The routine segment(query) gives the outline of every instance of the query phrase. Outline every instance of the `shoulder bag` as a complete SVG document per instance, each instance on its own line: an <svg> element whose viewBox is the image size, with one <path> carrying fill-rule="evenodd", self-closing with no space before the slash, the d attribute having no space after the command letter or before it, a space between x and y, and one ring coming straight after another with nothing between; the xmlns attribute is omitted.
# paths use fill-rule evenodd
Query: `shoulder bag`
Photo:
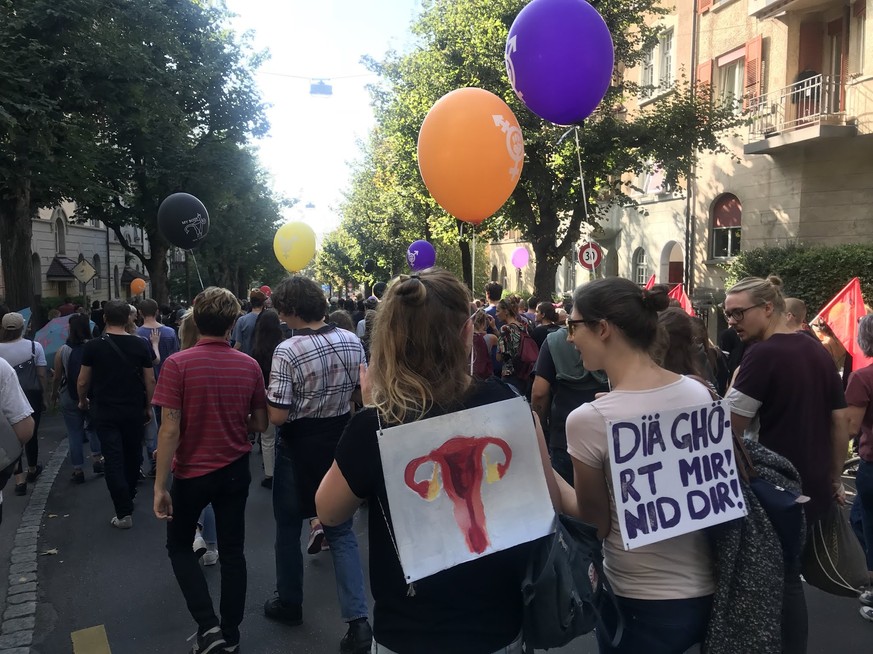
<svg viewBox="0 0 873 654"><path fill-rule="evenodd" d="M26 392L36 392L42 390L42 385L39 379L35 358L35 343L31 340L31 347L32 353L30 359L13 367L15 371L22 389Z"/></svg>
<svg viewBox="0 0 873 654"><path fill-rule="evenodd" d="M830 594L851 597L858 597L861 586L868 584L868 574L865 554L849 523L845 508L832 501L826 514L812 525L811 532L805 548L802 565L802 573L805 580L810 584Z"/></svg>

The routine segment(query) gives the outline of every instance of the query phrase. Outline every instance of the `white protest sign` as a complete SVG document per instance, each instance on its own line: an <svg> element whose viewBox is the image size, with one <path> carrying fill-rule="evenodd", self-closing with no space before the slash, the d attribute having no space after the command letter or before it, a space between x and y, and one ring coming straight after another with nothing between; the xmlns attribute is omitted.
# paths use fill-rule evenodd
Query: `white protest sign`
<svg viewBox="0 0 873 654"><path fill-rule="evenodd" d="M729 406L720 401L690 407L607 422L607 442L617 515L625 550L629 550L729 521L747 515L740 487L732 441Z"/></svg>
<svg viewBox="0 0 873 654"><path fill-rule="evenodd" d="M459 564L545 536L553 531L554 513L547 487L530 407L523 398L516 398L386 429L378 437L392 525L401 564L407 582L415 581Z"/></svg>

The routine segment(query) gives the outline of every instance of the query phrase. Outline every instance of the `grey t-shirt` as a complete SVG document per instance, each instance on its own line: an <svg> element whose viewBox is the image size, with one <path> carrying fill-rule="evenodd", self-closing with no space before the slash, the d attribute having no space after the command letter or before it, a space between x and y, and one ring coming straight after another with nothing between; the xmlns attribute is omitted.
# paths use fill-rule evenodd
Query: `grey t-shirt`
<svg viewBox="0 0 873 654"><path fill-rule="evenodd" d="M236 323L232 333L232 338L234 342L240 344L240 350L250 356L252 355L254 328L260 314L253 311L239 318Z"/></svg>

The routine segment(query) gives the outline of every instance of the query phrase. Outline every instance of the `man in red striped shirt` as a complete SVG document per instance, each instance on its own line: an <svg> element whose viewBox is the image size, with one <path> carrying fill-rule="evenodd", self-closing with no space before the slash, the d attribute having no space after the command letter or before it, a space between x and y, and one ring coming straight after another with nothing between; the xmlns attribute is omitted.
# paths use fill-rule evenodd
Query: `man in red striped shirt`
<svg viewBox="0 0 873 654"><path fill-rule="evenodd" d="M157 471L154 490L154 511L157 518L167 520L167 548L174 572L190 611L199 626L192 654L239 652L239 628L244 612L247 573L244 553L245 509L250 481L248 433L265 431L267 427L266 396L262 373L254 359L231 348L228 343L231 328L240 310L238 300L226 289L210 287L197 297L192 316L201 335L196 346L172 355L165 361L152 402L163 411L157 451ZM207 584L191 546L200 513L210 502L215 510L222 576L221 621L216 617ZM171 460L174 478L171 493L167 489Z"/></svg>

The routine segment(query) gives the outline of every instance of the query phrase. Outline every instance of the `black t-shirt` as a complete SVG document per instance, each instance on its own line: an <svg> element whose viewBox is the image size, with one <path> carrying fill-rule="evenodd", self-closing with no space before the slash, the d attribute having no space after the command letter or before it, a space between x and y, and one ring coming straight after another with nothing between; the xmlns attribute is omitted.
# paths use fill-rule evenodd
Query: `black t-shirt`
<svg viewBox="0 0 873 654"><path fill-rule="evenodd" d="M526 544L479 558L415 582L415 595L410 597L403 573L383 516L382 506L390 521L390 516L377 437L378 424L375 409L367 409L354 415L346 427L335 453L336 462L355 495L369 500L369 531L370 583L374 601L374 637L378 643L401 654L487 654L507 645L519 635L522 624L521 586L530 546ZM459 408L469 408L506 400L516 396L515 392L502 382L493 379L477 383ZM434 410L429 417L443 413Z"/></svg>
<svg viewBox="0 0 873 654"><path fill-rule="evenodd" d="M144 382L142 378L142 368L151 368L153 354L151 349L144 339L134 335L124 335L104 334L103 337L90 340L84 345L82 365L91 367L91 385L92 411L96 418L106 418L144 410L146 399ZM125 357L119 355L104 338L111 339Z"/></svg>
<svg viewBox="0 0 873 654"><path fill-rule="evenodd" d="M547 336L551 333L560 329L561 326L553 323L548 325L540 325L535 328L532 333L532 337L537 344L539 348L542 348Z"/></svg>

